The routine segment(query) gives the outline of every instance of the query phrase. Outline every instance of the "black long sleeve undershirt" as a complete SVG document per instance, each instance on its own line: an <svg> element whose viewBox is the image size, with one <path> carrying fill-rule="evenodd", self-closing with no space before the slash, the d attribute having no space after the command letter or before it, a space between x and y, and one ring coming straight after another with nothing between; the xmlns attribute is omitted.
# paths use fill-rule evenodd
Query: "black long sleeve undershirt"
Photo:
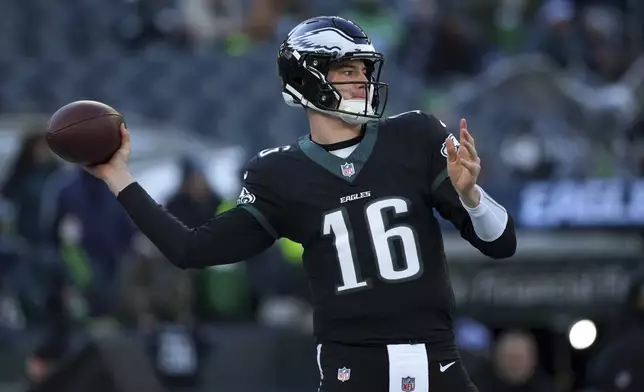
<svg viewBox="0 0 644 392"><path fill-rule="evenodd" d="M170 262L180 268L202 268L210 266L235 263L257 255L271 246L275 240L251 213L244 209L237 207L215 217L199 228L189 228L154 201L138 183L132 183L118 194L118 199L140 231L152 241Z"/></svg>

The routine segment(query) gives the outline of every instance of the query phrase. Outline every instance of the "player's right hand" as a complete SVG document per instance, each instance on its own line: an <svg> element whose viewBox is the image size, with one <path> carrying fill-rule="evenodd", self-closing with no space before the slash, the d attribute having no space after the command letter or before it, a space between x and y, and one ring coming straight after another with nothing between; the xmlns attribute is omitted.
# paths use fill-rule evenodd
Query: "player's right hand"
<svg viewBox="0 0 644 392"><path fill-rule="evenodd" d="M110 188L115 195L129 185L133 180L128 168L127 163L129 159L131 149L130 134L123 123L120 130L121 133L122 143L120 148L107 163L91 166L85 166L84 169L105 182Z"/></svg>

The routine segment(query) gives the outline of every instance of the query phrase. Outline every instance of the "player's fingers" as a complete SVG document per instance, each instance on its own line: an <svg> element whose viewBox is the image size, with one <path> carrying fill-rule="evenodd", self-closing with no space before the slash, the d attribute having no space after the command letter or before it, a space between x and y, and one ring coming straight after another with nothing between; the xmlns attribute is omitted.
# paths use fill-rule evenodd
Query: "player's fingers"
<svg viewBox="0 0 644 392"><path fill-rule="evenodd" d="M120 129L121 136L122 140L121 148L124 149L128 149L129 151L131 139L130 138L130 134L125 125L125 124L122 123Z"/></svg>
<svg viewBox="0 0 644 392"><path fill-rule="evenodd" d="M471 145L475 147L475 141L473 137L469 131L470 130L465 129L464 136L465 136L465 140L469 142Z"/></svg>
<svg viewBox="0 0 644 392"><path fill-rule="evenodd" d="M447 156L448 162L456 162L458 159L458 152L457 154L456 148L453 142L450 138L446 138L446 144Z"/></svg>
<svg viewBox="0 0 644 392"><path fill-rule="evenodd" d="M465 119L463 117L460 121L460 129L459 142L461 142L468 139L466 137L467 133L467 123Z"/></svg>
<svg viewBox="0 0 644 392"><path fill-rule="evenodd" d="M466 168L472 175L477 176L480 171L480 164L479 164L475 162L464 159L461 159L461 164L466 167Z"/></svg>
<svg viewBox="0 0 644 392"><path fill-rule="evenodd" d="M126 127L124 123L122 123L120 127L120 134L121 132L122 140L125 142L129 142L130 137L129 132Z"/></svg>
<svg viewBox="0 0 644 392"><path fill-rule="evenodd" d="M468 141L466 140L461 143L461 147L465 147L465 150L469 153L471 160L476 161L474 162L478 161L478 155L476 150L472 144Z"/></svg>

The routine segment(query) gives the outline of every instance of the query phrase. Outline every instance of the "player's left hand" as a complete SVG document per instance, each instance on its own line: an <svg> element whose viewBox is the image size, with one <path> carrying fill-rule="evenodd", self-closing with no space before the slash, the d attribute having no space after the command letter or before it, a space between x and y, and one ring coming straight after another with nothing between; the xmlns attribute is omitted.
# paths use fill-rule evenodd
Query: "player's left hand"
<svg viewBox="0 0 644 392"><path fill-rule="evenodd" d="M459 139L460 147L457 149L452 139L448 137L446 141L447 159L447 168L450 179L455 189L465 204L469 207L473 208L479 205L480 197L480 193L476 185L481 168L480 163L480 159L475 148L475 141L467 129L467 123L465 119L461 119L460 126L460 134Z"/></svg>

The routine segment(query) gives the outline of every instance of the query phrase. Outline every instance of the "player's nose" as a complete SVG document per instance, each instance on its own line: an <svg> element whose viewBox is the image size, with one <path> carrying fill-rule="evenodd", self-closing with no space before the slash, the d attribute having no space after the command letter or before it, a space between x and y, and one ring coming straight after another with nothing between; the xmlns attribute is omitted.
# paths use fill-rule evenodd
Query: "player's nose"
<svg viewBox="0 0 644 392"><path fill-rule="evenodd" d="M362 98L362 99L366 98L366 83L361 82L359 83L354 84L355 87L353 91L354 98Z"/></svg>
<svg viewBox="0 0 644 392"><path fill-rule="evenodd" d="M367 79L365 76L361 76L358 80L356 80L354 85L358 90L363 91L361 90L366 90L368 80Z"/></svg>

